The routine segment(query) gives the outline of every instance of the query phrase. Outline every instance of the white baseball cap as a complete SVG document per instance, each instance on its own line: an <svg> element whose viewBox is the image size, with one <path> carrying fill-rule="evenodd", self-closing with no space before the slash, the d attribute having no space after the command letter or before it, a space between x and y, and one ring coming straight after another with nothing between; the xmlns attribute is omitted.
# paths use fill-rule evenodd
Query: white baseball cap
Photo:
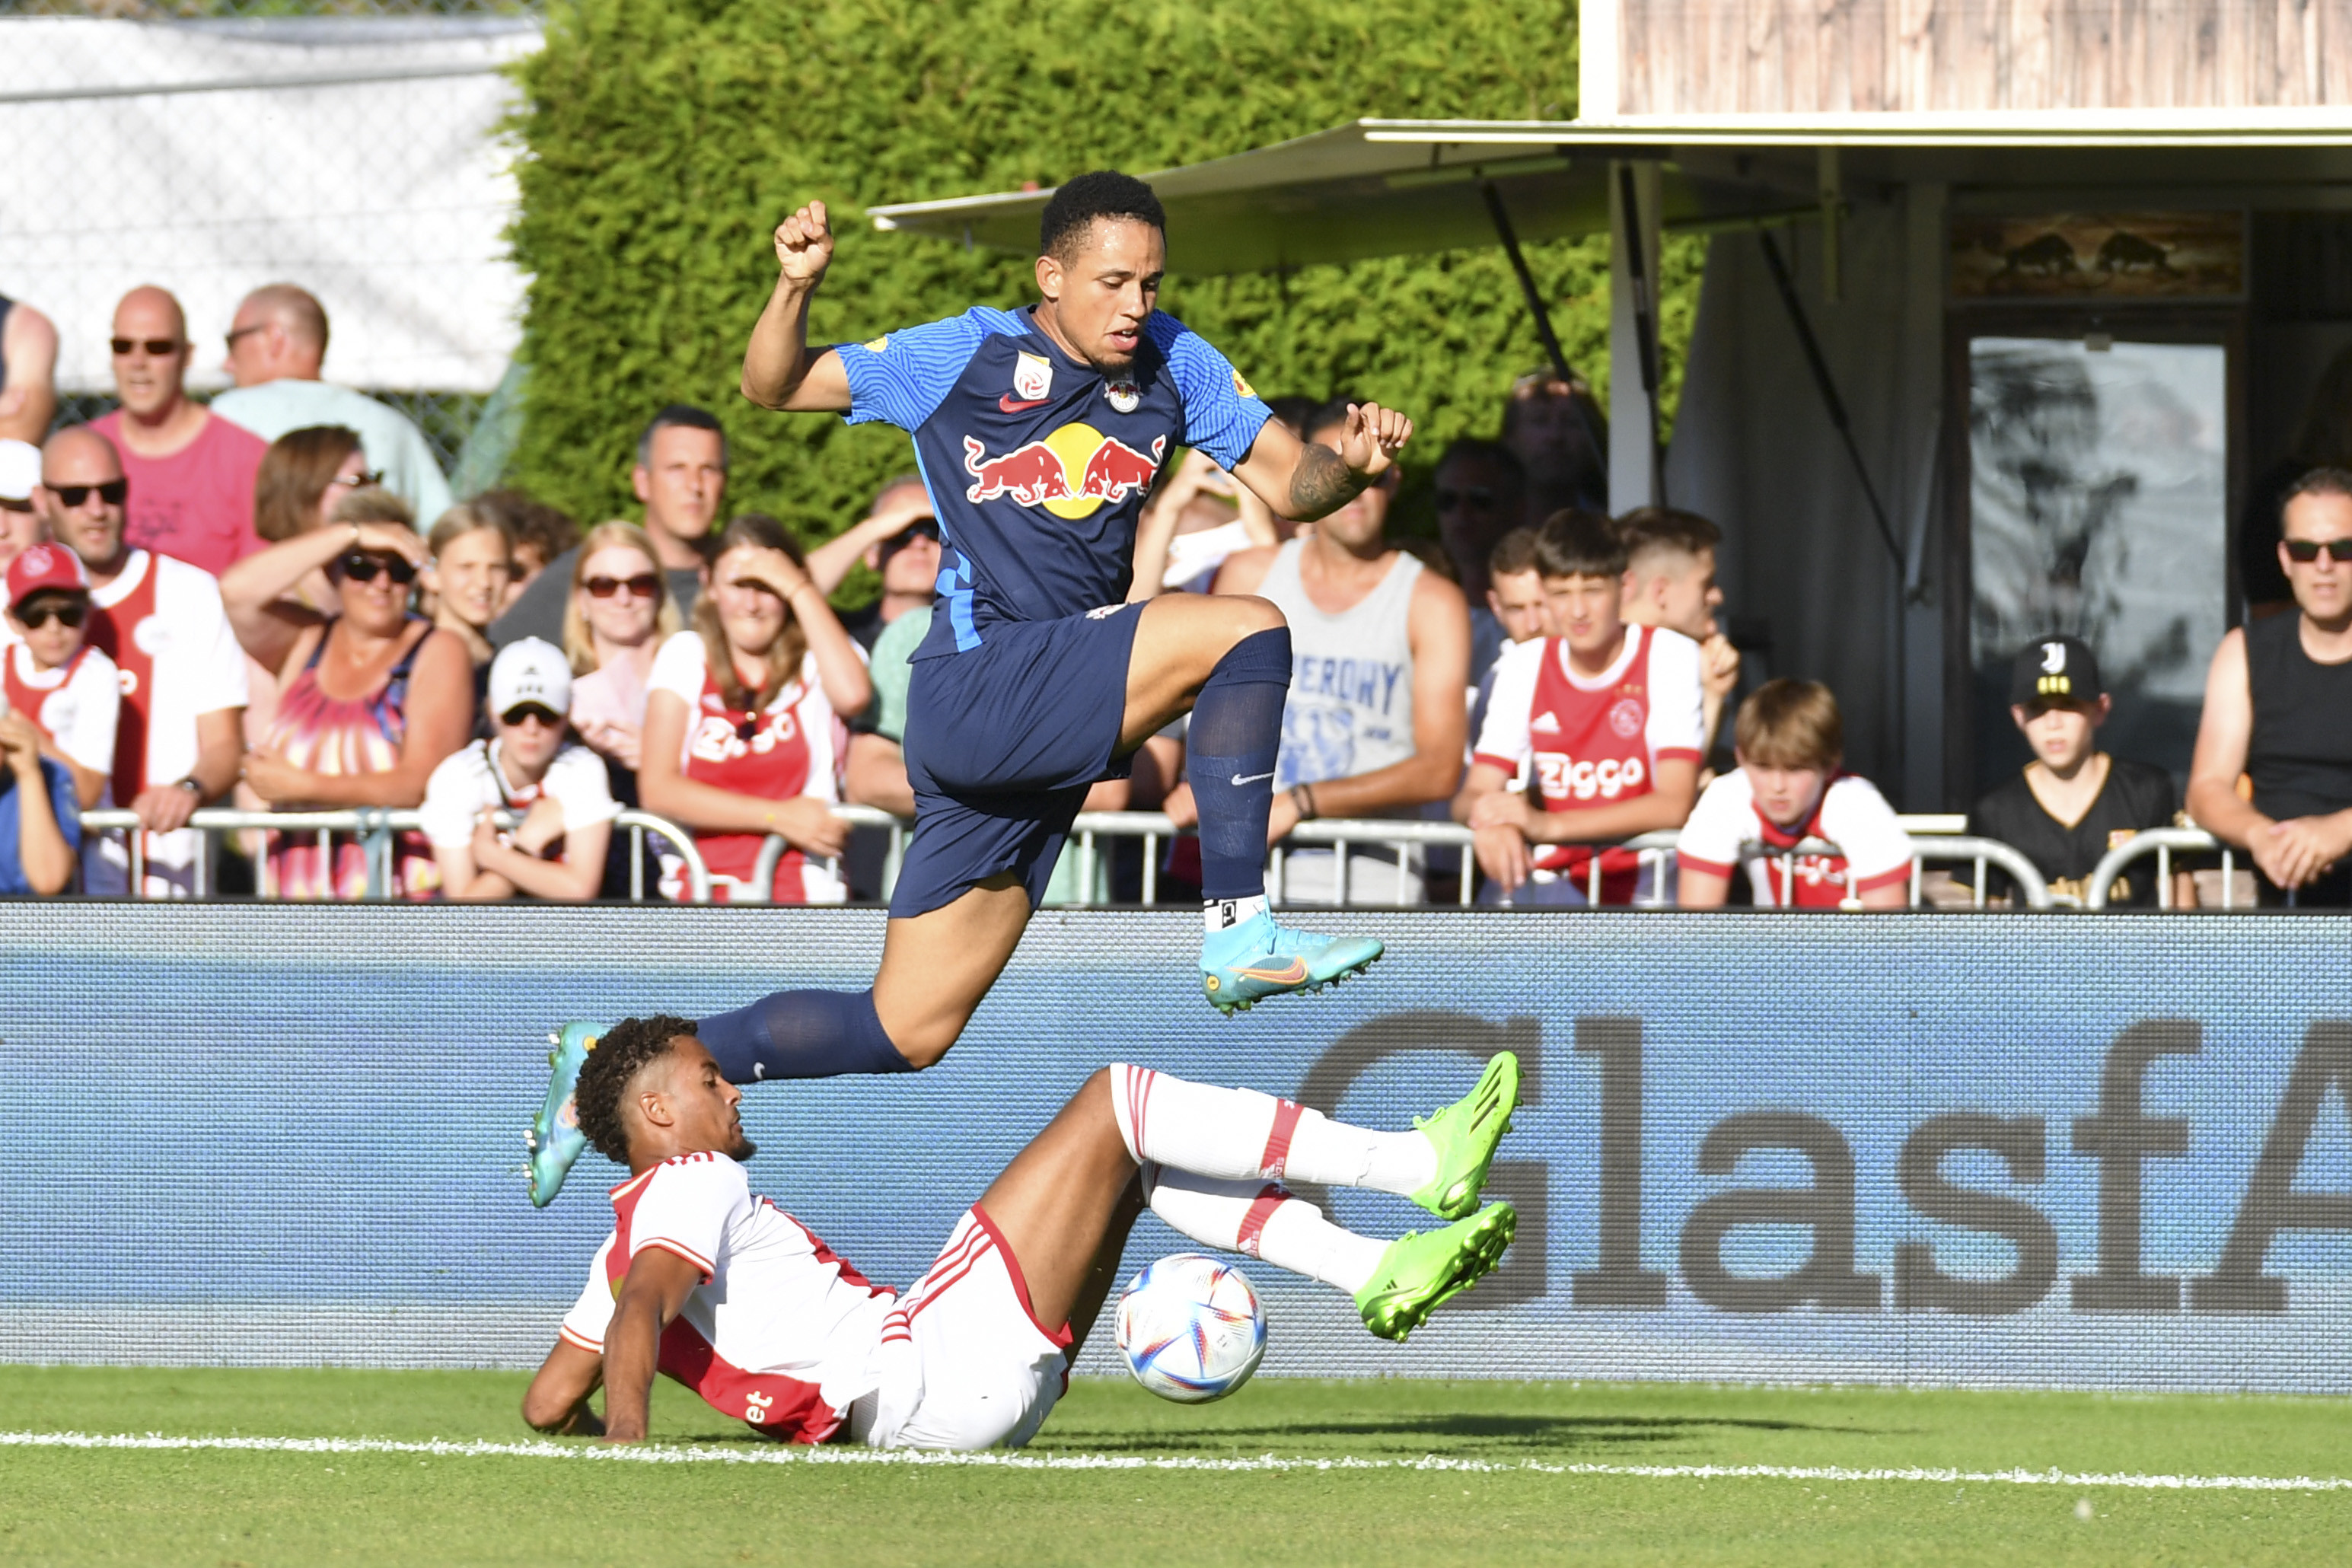
<svg viewBox="0 0 2352 1568"><path fill-rule="evenodd" d="M14 439L0 439L0 501L26 502L40 481L41 459L39 449L29 443Z"/></svg>
<svg viewBox="0 0 2352 1568"><path fill-rule="evenodd" d="M488 686L489 713L500 718L526 702L541 705L560 716L568 712L573 678L562 650L541 638L527 637L508 645L498 653L490 667Z"/></svg>

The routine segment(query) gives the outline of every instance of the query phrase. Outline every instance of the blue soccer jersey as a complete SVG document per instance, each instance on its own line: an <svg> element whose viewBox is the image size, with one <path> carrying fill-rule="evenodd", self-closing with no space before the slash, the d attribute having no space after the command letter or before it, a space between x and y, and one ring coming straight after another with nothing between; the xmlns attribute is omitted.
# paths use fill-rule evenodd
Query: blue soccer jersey
<svg viewBox="0 0 2352 1568"><path fill-rule="evenodd" d="M1138 517L1155 476L1177 447L1197 447L1228 470L1244 459L1270 412L1220 353L1170 316L1156 311L1147 320L1134 363L1115 379L1068 355L1036 327L1030 311L978 309L860 344L836 345L852 393L849 424L883 420L908 431L943 534L939 610L916 660L967 652L982 645L992 622L1055 620L1125 600Z"/></svg>

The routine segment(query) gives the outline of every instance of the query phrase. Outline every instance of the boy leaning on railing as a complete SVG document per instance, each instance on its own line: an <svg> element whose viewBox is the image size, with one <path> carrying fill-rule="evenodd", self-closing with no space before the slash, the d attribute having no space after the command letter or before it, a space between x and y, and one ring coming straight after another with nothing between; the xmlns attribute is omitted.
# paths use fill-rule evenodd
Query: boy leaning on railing
<svg viewBox="0 0 2352 1568"><path fill-rule="evenodd" d="M1777 678L1743 701L1735 722L1735 752L1740 765L1710 784L1684 826L1677 847L1680 906L1717 909L1726 903L1734 870L1746 867L1756 905L1782 908L1899 909L1909 905L1914 846L1886 802L1868 781L1839 771L1843 759L1842 719L1833 694L1820 683ZM1797 854L1797 847L1810 838L1836 844L1838 854Z"/></svg>

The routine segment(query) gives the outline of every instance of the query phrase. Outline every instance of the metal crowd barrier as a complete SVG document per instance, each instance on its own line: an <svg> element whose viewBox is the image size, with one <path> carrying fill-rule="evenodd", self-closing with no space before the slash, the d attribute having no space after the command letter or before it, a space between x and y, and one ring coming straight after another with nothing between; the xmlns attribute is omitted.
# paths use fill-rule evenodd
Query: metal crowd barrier
<svg viewBox="0 0 2352 1568"><path fill-rule="evenodd" d="M1988 868L1997 866L2014 880L2028 908L2045 909L2053 905L2044 878L2022 854L2003 842L1958 833L1965 817L1938 815L1897 818L1912 839L1915 850L1909 881L1909 903L1916 908L1922 903L1924 869L1927 863L1968 863L1973 866L1973 908L1988 906ZM1671 907L1676 900L1667 883L1668 866L1680 837L1677 831L1664 830L1642 835L1614 847L1637 852L1642 868L1654 870L1648 898L1636 893L1635 907ZM1768 854L1780 861L1784 886L1793 881L1795 860L1807 856L1835 856L1843 853L1837 845L1820 838L1809 838L1780 849L1753 840L1740 846L1739 859ZM1589 863L1587 894L1591 903L1599 904L1602 879L1601 858L1597 856Z"/></svg>
<svg viewBox="0 0 2352 1568"><path fill-rule="evenodd" d="M317 835L322 859L331 859L332 837L339 832L362 839L367 863L366 899L385 899L391 887L394 835L420 828L420 813L415 809L367 808L278 813L205 807L194 812L186 826L198 832L192 890L198 898L211 895L214 834L256 830ZM636 809L623 809L614 820L614 826L631 834L631 900L640 901L646 897L645 837L648 833L666 841L683 864L690 903L709 902L710 875L690 832L665 818ZM131 898L145 898L146 872L145 834L132 810L113 808L85 811L79 819L85 835L120 833L126 837Z"/></svg>
<svg viewBox="0 0 2352 1568"><path fill-rule="evenodd" d="M1454 900L1463 908L1473 904L1476 883L1470 830L1458 824L1402 819L1320 819L1301 823L1270 857L1268 889L1276 903L1284 903L1288 847L1307 844L1332 849L1342 897L1353 887L1347 857L1353 847L1374 846L1395 849L1397 902L1408 902L1413 873L1409 847L1448 847L1461 853L1465 868ZM2024 855L2000 841L1965 836L1965 816L1954 814L1922 814L1897 817L1916 847L1909 896L1919 904L1924 863L1969 863L1973 868L1974 907L1986 907L1988 867L1997 867L2016 881L2022 902L2038 910L2052 905L2045 880ZM1141 839L1141 900L1157 902L1160 844L1183 832L1162 812L1086 812L1076 817L1071 837L1077 854L1078 905L1092 905L1104 839ZM1660 830L1612 846L1631 850L1655 872L1646 907L1671 907L1675 895L1666 877L1679 833ZM870 806L836 806L834 814L858 826L885 829L889 835L886 863L892 875L902 858L910 822ZM781 837L770 837L753 875L759 897L737 896L755 902L772 884L777 860L788 847ZM1786 850L1784 858L1840 852L1833 844L1809 839ZM1597 903L1601 875L1598 857L1591 864L1588 895Z"/></svg>
<svg viewBox="0 0 2352 1568"><path fill-rule="evenodd" d="M2130 863L2153 854L2158 858L2157 905L2161 910L2172 910L2173 874L2170 856L2174 850L2221 853L2221 910L2228 910L2236 907L2234 894L2236 867L2234 850L2202 829L2171 827L2142 830L2104 856L2092 873L2084 905L2093 911L2106 909L2108 890Z"/></svg>
<svg viewBox="0 0 2352 1568"><path fill-rule="evenodd" d="M1297 846L1328 847L1335 858L1341 902L1354 888L1348 857L1354 848L1375 846L1396 852L1396 902L1409 902L1415 872L1412 849L1451 848L1463 858L1455 902L1470 907L1477 883L1470 829L1454 823L1400 819L1319 819L1300 824L1269 858L1269 890L1277 904L1285 901L1287 858ZM392 884L394 836L419 827L419 812L380 808L278 813L204 807L187 824L199 833L193 891L203 897L212 892L213 834L253 830L318 834L323 858L336 833L361 837L368 857L367 898L384 898ZM2052 904L2045 881L2023 856L2005 843L1959 835L1958 816L1899 817L1915 844L1910 901L1920 902L1923 866L1929 862L1973 864L1975 907L1986 906L1988 867L1998 867L2016 882L2024 904L2040 910ZM1081 812L1073 826L1080 906L1093 904L1104 839L1141 839L1141 900L1157 902L1160 844L1184 831L1159 812ZM684 865L689 902L709 902L711 877L689 831L651 813L628 808L614 823L630 833L630 899L641 902L646 895L645 836L661 837ZM1670 907L1675 900L1668 878L1679 833L1661 830L1611 846L1633 851L1653 877L1643 907ZM2206 834L2158 829L2109 854L2098 870L2091 908L2103 908L2103 891L2116 868L2137 854L2219 847ZM145 896L145 836L130 810L111 809L83 813L84 832L126 835L134 898ZM887 834L885 876L895 878L912 824L873 806L839 805L835 816ZM764 843L748 886L730 889L734 902L765 903L787 841L772 834ZM1786 866L1801 856L1839 853L1835 845L1810 838L1780 852ZM1597 855L1589 869L1588 896L1598 903L1602 872ZM838 859L824 862L838 875Z"/></svg>

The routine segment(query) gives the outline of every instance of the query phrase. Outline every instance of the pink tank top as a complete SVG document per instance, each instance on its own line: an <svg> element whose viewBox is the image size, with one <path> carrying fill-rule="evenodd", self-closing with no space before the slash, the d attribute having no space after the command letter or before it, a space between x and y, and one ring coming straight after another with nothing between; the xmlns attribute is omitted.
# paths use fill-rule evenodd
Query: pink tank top
<svg viewBox="0 0 2352 1568"><path fill-rule="evenodd" d="M277 710L262 743L297 767L335 777L389 772L398 766L405 731L404 705L410 677L424 635L409 645L375 690L355 699L336 699L320 689L316 673L336 623L331 620L303 668L280 693ZM272 834L267 890L282 899L352 900L365 896L367 879L365 841L352 835L328 835L325 853L316 832ZM439 890L439 871L425 837L413 831L394 835L389 897L425 900ZM421 617L409 616L412 626L428 626Z"/></svg>

